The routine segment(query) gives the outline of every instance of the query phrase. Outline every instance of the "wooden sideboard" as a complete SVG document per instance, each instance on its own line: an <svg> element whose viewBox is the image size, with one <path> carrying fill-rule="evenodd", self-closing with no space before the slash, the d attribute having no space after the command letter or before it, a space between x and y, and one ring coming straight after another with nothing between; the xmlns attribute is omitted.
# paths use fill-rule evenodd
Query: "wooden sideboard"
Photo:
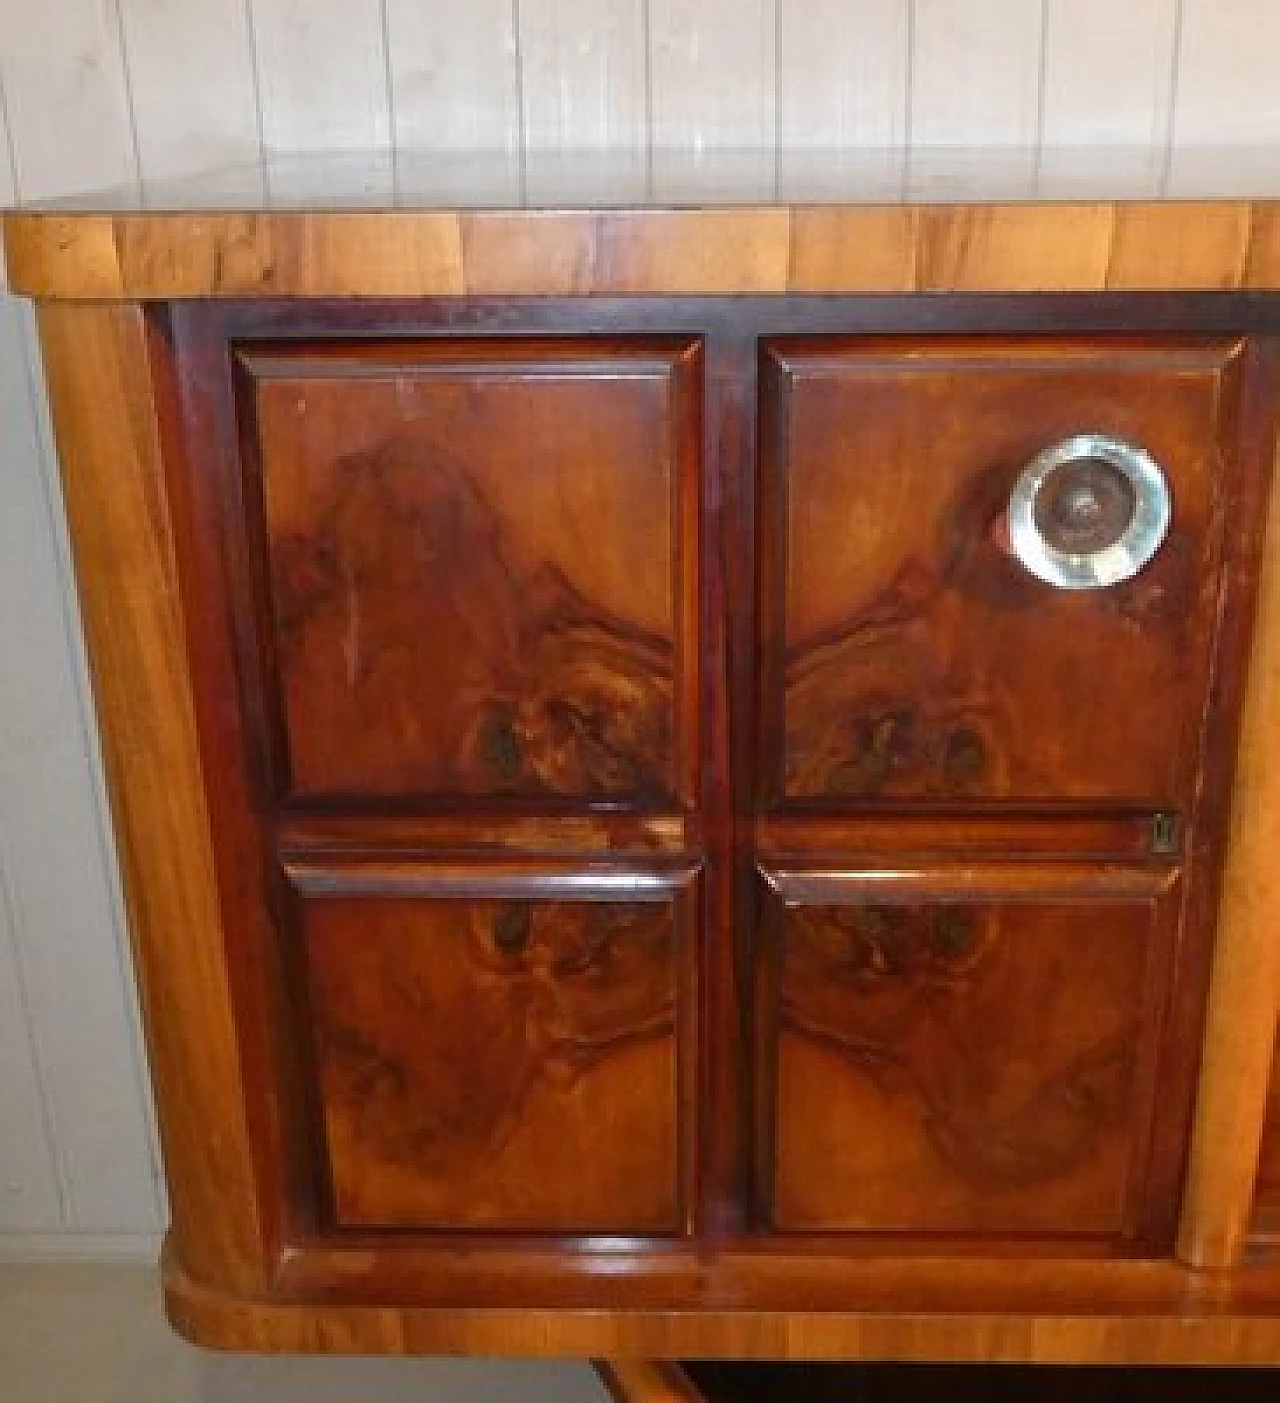
<svg viewBox="0 0 1280 1403"><path fill-rule="evenodd" d="M1280 1085L1273 1086L1280 905L1280 531L1269 491L1280 409L1280 203L1233 200L507 209L202 207L55 206L5 217L10 284L36 302L125 879L174 1219L163 1266L170 1318L196 1341L236 1348L724 1357L1270 1363L1280 1359Z"/></svg>

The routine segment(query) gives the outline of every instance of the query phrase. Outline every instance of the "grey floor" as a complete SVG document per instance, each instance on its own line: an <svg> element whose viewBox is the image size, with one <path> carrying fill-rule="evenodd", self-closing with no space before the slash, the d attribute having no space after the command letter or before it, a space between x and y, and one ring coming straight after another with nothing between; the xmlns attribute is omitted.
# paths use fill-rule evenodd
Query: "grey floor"
<svg viewBox="0 0 1280 1403"><path fill-rule="evenodd" d="M406 1403L496 1403L600 1403L606 1397L586 1364L537 1361L423 1360L231 1356L200 1351L177 1339L163 1320L154 1269L136 1264L0 1263L0 1403Z"/></svg>

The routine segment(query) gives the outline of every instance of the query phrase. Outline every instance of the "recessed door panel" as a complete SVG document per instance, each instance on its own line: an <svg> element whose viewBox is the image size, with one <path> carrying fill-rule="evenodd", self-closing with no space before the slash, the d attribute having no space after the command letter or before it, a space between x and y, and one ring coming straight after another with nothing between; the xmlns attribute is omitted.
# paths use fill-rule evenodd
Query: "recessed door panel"
<svg viewBox="0 0 1280 1403"><path fill-rule="evenodd" d="M491 896L305 895L297 899L309 1044L315 1064L315 1094L335 1228L674 1234L682 1225L681 1091L690 1005L685 966L692 906L684 890L641 901L602 892L578 900L502 892Z"/></svg>
<svg viewBox="0 0 1280 1403"><path fill-rule="evenodd" d="M763 1189L770 1225L784 1231L935 1233L983 1237L1063 1235L1119 1239L1140 1235L1168 930L1167 907L1160 899L1083 900L1026 893L1007 897L886 897L868 887L858 898L770 894L765 905L767 963L761 1007L765 1085L761 1128Z"/></svg>
<svg viewBox="0 0 1280 1403"><path fill-rule="evenodd" d="M762 785L766 802L825 804L1110 801L1171 808L1187 792L1196 767L1221 585L1219 513L1233 490L1240 342L866 338L785 339L769 343L762 363L764 419L761 447ZM1122 541L1155 553L1126 579ZM1040 461L1034 503L1024 494ZM1135 463L1155 474L1148 485L1130 466Z"/></svg>
<svg viewBox="0 0 1280 1403"><path fill-rule="evenodd" d="M243 352L239 363L250 515L256 515L279 717L277 786L294 797L577 799L650 804L692 800L695 766L698 401L695 343L661 338L448 340L395 343L328 342Z"/></svg>

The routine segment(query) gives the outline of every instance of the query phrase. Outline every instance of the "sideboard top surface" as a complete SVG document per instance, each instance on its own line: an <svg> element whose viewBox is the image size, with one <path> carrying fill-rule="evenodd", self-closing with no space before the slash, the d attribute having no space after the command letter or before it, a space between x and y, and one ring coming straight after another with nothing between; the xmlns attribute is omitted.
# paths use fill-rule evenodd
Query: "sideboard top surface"
<svg viewBox="0 0 1280 1403"><path fill-rule="evenodd" d="M216 296L404 297L478 295L503 296L1280 290L1280 157L1273 149L1206 150L1179 157L1177 169L1152 150L979 151L958 148L925 152L636 154L295 157L159 185L143 185L26 205L3 216L10 287L32 297L123 301Z"/></svg>

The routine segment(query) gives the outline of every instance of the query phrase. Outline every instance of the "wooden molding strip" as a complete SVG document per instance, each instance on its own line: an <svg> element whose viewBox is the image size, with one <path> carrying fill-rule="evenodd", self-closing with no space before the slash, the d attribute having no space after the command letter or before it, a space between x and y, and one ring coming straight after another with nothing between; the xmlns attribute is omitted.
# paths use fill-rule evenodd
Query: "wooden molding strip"
<svg viewBox="0 0 1280 1403"><path fill-rule="evenodd" d="M1280 201L1204 201L821 206L587 211L385 210L82 213L18 211L5 215L5 240L11 289L38 298L127 300L231 296L387 297L481 295L861 293L1280 289Z"/></svg>

